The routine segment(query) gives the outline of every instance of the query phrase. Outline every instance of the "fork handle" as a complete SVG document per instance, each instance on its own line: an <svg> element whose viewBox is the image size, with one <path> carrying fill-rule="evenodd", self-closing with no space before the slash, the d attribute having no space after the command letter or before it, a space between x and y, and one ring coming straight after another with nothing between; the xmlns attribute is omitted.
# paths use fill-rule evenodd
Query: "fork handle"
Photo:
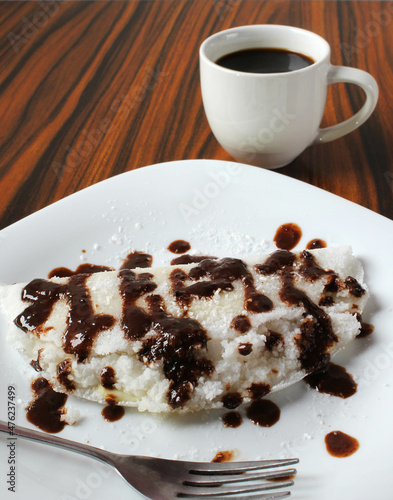
<svg viewBox="0 0 393 500"><path fill-rule="evenodd" d="M99 460L113 466L112 456L111 458L112 453L90 446L85 445L81 443L76 442L49 434L18 426L9 427L5 422L0 420L0 432L7 434L11 437L16 436L31 440L40 442L40 443L62 448L66 450L73 451Z"/></svg>

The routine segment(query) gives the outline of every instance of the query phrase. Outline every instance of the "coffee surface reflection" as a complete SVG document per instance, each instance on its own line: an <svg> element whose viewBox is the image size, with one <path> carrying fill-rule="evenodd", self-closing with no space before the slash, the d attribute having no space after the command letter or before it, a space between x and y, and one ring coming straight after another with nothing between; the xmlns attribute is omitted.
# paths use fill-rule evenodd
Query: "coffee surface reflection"
<svg viewBox="0 0 393 500"><path fill-rule="evenodd" d="M267 48L252 48L229 53L219 58L216 62L217 65L232 70L250 73L281 73L295 71L309 66L315 62L312 58L300 53L290 51L285 49Z"/></svg>

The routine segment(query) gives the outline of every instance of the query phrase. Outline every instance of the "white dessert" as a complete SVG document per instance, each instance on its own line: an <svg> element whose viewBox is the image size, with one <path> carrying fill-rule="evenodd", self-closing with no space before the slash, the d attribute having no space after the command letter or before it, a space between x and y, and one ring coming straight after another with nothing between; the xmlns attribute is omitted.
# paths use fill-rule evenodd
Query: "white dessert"
<svg viewBox="0 0 393 500"><path fill-rule="evenodd" d="M361 265L348 247L318 249L294 254L282 250L268 256L239 259L206 260L199 263L158 268L112 271L46 280L35 280L29 284L0 285L0 307L8 322L7 340L49 380L55 390L102 403L112 400L119 404L153 412L190 411L222 407L225 401L247 402L288 386L326 365L331 356L357 336L361 328L360 318L368 296Z"/></svg>

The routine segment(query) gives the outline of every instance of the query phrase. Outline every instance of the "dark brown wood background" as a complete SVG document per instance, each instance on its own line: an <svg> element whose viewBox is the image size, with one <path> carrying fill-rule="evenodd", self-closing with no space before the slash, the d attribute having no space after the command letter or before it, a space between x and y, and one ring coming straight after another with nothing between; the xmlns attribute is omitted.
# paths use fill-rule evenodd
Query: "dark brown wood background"
<svg viewBox="0 0 393 500"><path fill-rule="evenodd" d="M310 147L290 165L278 171L335 193L393 219L393 2L368 1L228 0L131 0L127 2L60 2L38 3L0 2L0 229L65 196L118 173L163 161L198 158L229 159L211 133L205 117L200 96L198 54L200 44L210 34L229 27L254 23L290 24L312 30L326 38L332 46L332 63L354 66L371 72L380 84L380 99L376 110L366 124L346 137L325 145ZM332 124L353 114L363 102L362 92L343 84L331 88L324 124Z"/></svg>

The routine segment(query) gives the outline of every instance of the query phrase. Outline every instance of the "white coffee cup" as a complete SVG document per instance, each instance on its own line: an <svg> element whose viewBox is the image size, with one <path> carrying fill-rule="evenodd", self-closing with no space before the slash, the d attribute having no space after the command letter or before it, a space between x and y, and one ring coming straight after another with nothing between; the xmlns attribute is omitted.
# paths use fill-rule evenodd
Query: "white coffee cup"
<svg viewBox="0 0 393 500"><path fill-rule="evenodd" d="M202 95L205 112L210 126L216 138L223 148L239 161L271 169L281 167L291 162L310 145L329 142L353 131L368 119L375 107L378 99L378 87L374 78L366 72L359 69L330 65L330 47L326 40L315 33L291 26L273 25L248 25L219 32L206 39L200 47L200 70ZM302 54L314 60L313 64L298 70L281 73L250 73L228 69L215 63L224 55L251 48L270 48L283 49ZM334 126L319 128L326 105L328 85L340 82L356 83L365 91L366 98L363 106L354 116Z"/></svg>

